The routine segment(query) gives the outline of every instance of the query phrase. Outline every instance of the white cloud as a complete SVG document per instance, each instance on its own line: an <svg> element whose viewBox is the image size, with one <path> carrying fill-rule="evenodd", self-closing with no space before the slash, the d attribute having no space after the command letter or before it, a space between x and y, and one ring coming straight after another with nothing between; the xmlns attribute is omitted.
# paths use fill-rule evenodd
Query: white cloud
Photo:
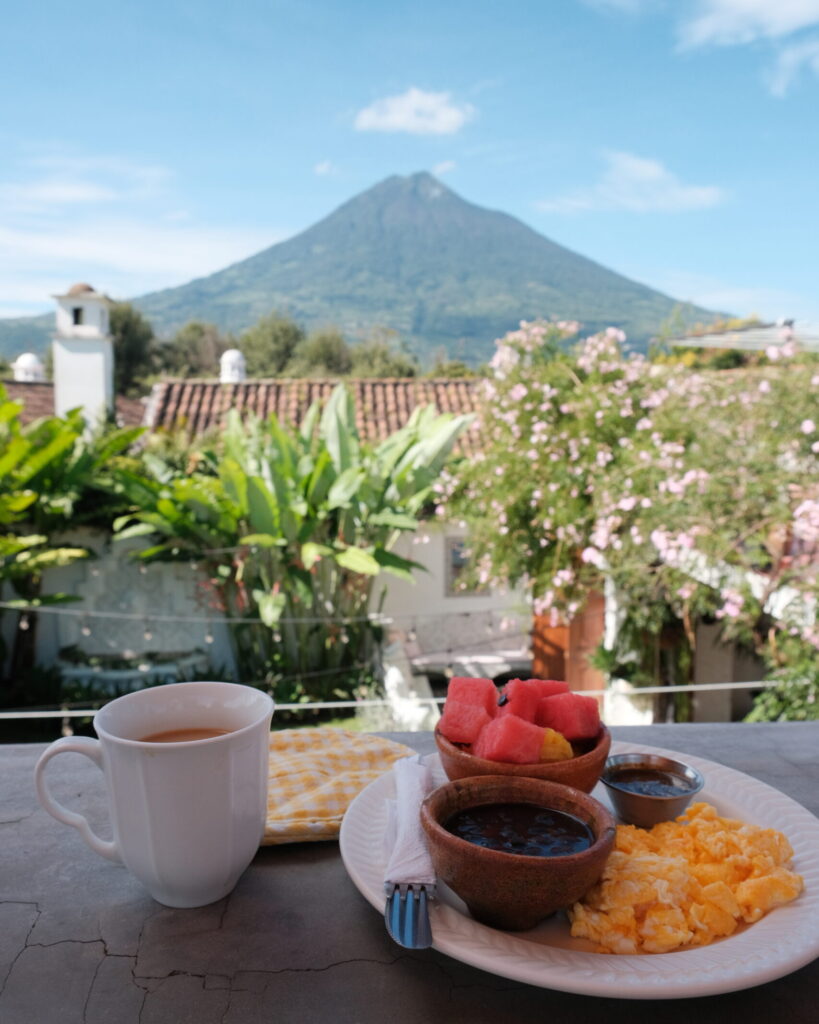
<svg viewBox="0 0 819 1024"><path fill-rule="evenodd" d="M434 175L441 176L445 174L450 173L456 169L456 162L453 160L445 160L440 162L433 167L432 172Z"/></svg>
<svg viewBox="0 0 819 1024"><path fill-rule="evenodd" d="M784 96L803 65L819 75L819 38L813 38L800 43L784 47L778 55L775 67L768 77L770 89L773 95L780 97Z"/></svg>
<svg viewBox="0 0 819 1024"><path fill-rule="evenodd" d="M37 182L0 183L0 204L14 205L19 208L32 208L57 205L108 202L118 198L117 192L109 187L90 182L45 179Z"/></svg>
<svg viewBox="0 0 819 1024"><path fill-rule="evenodd" d="M132 297L148 291L173 286L221 269L281 239L284 235L255 225L230 229L204 222L179 205L179 197L168 187L173 175L163 167L134 163L117 157L52 154L18 163L0 186L0 316L24 315L52 309L51 295L78 280L87 280L116 298ZM83 204L80 218L77 205Z"/></svg>
<svg viewBox="0 0 819 1024"><path fill-rule="evenodd" d="M694 15L684 20L680 29L681 42L685 46L697 46L706 44L727 45L747 44L759 39L780 39L793 33L819 25L819 0L699 0Z"/></svg>
<svg viewBox="0 0 819 1024"><path fill-rule="evenodd" d="M314 173L319 176L327 176L335 173L336 169L330 160L325 160L318 163L314 166Z"/></svg>
<svg viewBox="0 0 819 1024"><path fill-rule="evenodd" d="M382 98L357 113L353 126L360 131L405 132L412 134L452 134L458 131L475 116L475 108L469 103L454 103L449 92L434 93L411 87L403 94Z"/></svg>
<svg viewBox="0 0 819 1024"><path fill-rule="evenodd" d="M659 161L622 152L610 152L605 155L608 165L600 181L595 185L549 200L540 201L537 205L542 211L569 213L585 210L627 210L635 212L676 212L714 207L725 199L724 191L717 186L684 184Z"/></svg>
<svg viewBox="0 0 819 1024"><path fill-rule="evenodd" d="M726 46L748 45L762 41L772 46L775 54L774 65L765 75L771 94L783 97L801 68L806 66L819 75L819 35L810 31L819 29L819 0L698 0L694 14L682 21L679 28L680 45L685 49L709 45Z"/></svg>

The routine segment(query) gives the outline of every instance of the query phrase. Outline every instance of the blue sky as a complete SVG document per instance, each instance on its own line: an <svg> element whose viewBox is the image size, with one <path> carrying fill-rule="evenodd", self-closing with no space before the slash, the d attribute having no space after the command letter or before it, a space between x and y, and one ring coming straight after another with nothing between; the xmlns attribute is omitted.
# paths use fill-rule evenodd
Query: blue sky
<svg viewBox="0 0 819 1024"><path fill-rule="evenodd" d="M681 300L736 313L819 321L819 0L552 0L368 2L364 0L235 0L231 6L206 0L66 3L44 0L5 9L0 40L0 317L51 310L51 294L80 279L123 299L212 272L309 227L344 201L392 174L429 170L470 202L510 213L555 241Z"/></svg>

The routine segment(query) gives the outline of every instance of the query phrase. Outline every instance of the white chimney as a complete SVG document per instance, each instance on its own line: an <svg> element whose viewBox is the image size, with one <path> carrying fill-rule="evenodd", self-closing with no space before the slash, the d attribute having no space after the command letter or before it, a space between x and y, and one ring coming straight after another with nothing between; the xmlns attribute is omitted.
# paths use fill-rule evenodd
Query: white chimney
<svg viewBox="0 0 819 1024"><path fill-rule="evenodd" d="M41 382L45 381L45 373L43 365L39 358L35 353L27 352L20 355L12 365L13 377L14 381L21 382Z"/></svg>
<svg viewBox="0 0 819 1024"><path fill-rule="evenodd" d="M109 334L109 300L87 284L74 284L65 295L55 295L58 305L56 316L56 333L53 340L54 384L55 414L62 417L71 409L81 407L88 427L93 427L113 413L114 405L112 340Z"/></svg>
<svg viewBox="0 0 819 1024"><path fill-rule="evenodd" d="M224 352L220 358L220 383L240 383L245 381L246 377L246 363L245 358L239 349L229 349Z"/></svg>

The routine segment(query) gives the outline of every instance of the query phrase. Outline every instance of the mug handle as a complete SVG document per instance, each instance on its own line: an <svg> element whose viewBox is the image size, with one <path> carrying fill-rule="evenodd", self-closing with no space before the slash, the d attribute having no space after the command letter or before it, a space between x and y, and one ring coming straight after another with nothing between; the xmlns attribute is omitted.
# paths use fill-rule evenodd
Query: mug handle
<svg viewBox="0 0 819 1024"><path fill-rule="evenodd" d="M62 753L75 752L85 755L104 771L101 746L98 740L90 737L64 737L53 742L41 755L35 767L35 782L38 799L45 810L60 822L76 828L82 837L93 850L104 857L118 863L122 863L117 844L113 841L103 840L93 832L86 818L82 815L67 809L53 798L47 786L45 776L45 767L52 758Z"/></svg>

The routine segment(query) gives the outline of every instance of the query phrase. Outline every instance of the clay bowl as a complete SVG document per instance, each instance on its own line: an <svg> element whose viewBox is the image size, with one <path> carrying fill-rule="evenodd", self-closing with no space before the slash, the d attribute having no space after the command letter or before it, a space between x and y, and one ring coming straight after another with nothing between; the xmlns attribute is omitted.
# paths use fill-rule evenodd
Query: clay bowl
<svg viewBox="0 0 819 1024"><path fill-rule="evenodd" d="M601 730L596 740L588 751L568 760L557 762L544 762L533 764L516 764L483 759L475 756L465 747L454 744L441 735L437 727L434 734L441 762L448 779L453 780L475 776L496 775L533 778L567 785L587 793L591 792L600 778L611 746L611 736L605 725L601 725Z"/></svg>
<svg viewBox="0 0 819 1024"><path fill-rule="evenodd" d="M607 759L601 779L608 791L608 795L617 817L623 822L644 828L650 828L663 821L673 820L683 813L693 798L704 787L704 779L701 773L691 765L659 755L630 753L615 755ZM633 784L637 783L638 791L623 787L621 780L625 771ZM662 791L649 791L659 782Z"/></svg>
<svg viewBox="0 0 819 1024"><path fill-rule="evenodd" d="M601 803L581 791L552 782L523 777L503 776L473 776L445 784L432 792L421 806L421 821L437 876L464 901L475 920L495 928L513 931L530 929L559 909L569 906L582 897L600 877L614 843L616 826L612 815ZM443 825L452 815L463 809L484 804L528 803L574 815L589 826L594 837L592 845L581 852L555 857L530 856L504 852L476 845L449 832Z"/></svg>

